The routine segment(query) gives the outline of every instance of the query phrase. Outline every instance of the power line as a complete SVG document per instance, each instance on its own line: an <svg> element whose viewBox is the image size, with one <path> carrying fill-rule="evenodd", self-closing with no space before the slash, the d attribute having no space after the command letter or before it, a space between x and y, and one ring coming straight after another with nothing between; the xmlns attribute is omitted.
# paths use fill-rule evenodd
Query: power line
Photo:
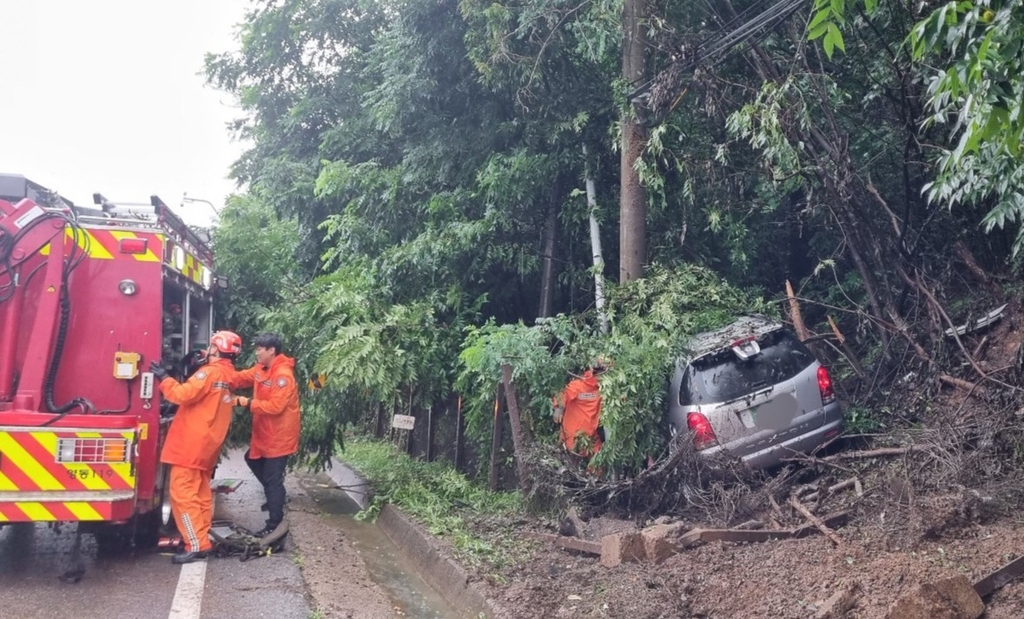
<svg viewBox="0 0 1024 619"><path fill-rule="evenodd" d="M723 25L723 30L727 30L726 34L714 40L710 37L704 39L691 51L685 50L682 58L674 62L652 79L635 90L627 97L631 101L648 99L661 82L681 81L681 76L703 65L716 66L740 51L745 43L752 45L764 39L795 12L807 0L781 0L753 16L749 17L755 10L767 4L768 0L759 0ZM677 84L665 84L671 91L668 96L659 96L660 101L678 101L683 91L681 82ZM676 103L672 103L666 114L674 107Z"/></svg>

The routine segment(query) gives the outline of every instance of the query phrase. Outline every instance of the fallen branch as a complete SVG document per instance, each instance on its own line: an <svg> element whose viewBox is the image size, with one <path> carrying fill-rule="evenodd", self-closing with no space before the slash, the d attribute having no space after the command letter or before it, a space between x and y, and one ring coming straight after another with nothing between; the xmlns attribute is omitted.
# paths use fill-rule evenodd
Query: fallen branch
<svg viewBox="0 0 1024 619"><path fill-rule="evenodd" d="M785 286L790 308L790 317L793 322L795 331L798 337L802 341L806 341L810 336L803 320L799 304L795 295L794 290L789 280L786 280Z"/></svg>
<svg viewBox="0 0 1024 619"><path fill-rule="evenodd" d="M864 459L885 456L902 455L914 452L923 451L927 451L930 447L923 445L912 445L907 447L883 448L873 450L839 453L817 459L824 462L839 460Z"/></svg>
<svg viewBox="0 0 1024 619"><path fill-rule="evenodd" d="M679 538L677 545L680 549L685 549L696 545L701 542L721 541L726 542L763 542L777 540L802 538L821 530L813 526L803 526L793 529L767 530L728 529L694 529L686 533ZM838 526L845 522L848 517L849 513L845 511L831 515L820 521L832 526Z"/></svg>
<svg viewBox="0 0 1024 619"><path fill-rule="evenodd" d="M845 489L852 487L856 489L857 496L859 497L863 495L863 491L859 481L855 476L844 481L835 484L827 488L824 494L826 497ZM810 503L818 500L820 493L816 491L802 498Z"/></svg>
<svg viewBox="0 0 1024 619"><path fill-rule="evenodd" d="M856 374L862 379L865 377L865 372L854 352L846 342L846 338L841 332L837 324L832 316L828 316L828 322L835 336L843 350L843 354L850 363Z"/></svg>
<svg viewBox="0 0 1024 619"><path fill-rule="evenodd" d="M790 504L813 525L817 528L831 541L838 547L843 547L843 542L821 519L816 516L794 496L790 496Z"/></svg>
<svg viewBox="0 0 1024 619"><path fill-rule="evenodd" d="M976 392L980 395L986 395L987 389L975 383L960 379L944 374L940 374L938 377L940 382L963 390L969 393Z"/></svg>

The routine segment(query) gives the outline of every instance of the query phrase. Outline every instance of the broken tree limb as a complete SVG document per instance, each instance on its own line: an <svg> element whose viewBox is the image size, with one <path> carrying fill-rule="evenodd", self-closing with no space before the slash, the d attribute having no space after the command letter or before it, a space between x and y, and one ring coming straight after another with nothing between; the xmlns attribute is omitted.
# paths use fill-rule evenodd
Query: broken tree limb
<svg viewBox="0 0 1024 619"><path fill-rule="evenodd" d="M788 278L785 283L786 291L789 302L790 312L790 317L793 322L795 331L798 337L802 341L809 339L810 335L803 321L799 303L796 298L794 290Z"/></svg>
<svg viewBox="0 0 1024 619"><path fill-rule="evenodd" d="M842 511L820 518L820 520L829 528L839 527L845 524L849 517L849 511ZM811 523L791 530L793 539L798 539L819 533L821 531Z"/></svg>
<svg viewBox="0 0 1024 619"><path fill-rule="evenodd" d="M842 349L844 355L850 363L856 374L862 379L866 376L864 370L856 356L847 343L845 337L841 332L832 316L828 316L828 321L831 328Z"/></svg>
<svg viewBox="0 0 1024 619"><path fill-rule="evenodd" d="M970 392L968 393L974 392L980 395L984 395L987 393L987 389L975 383L960 379L944 374L940 374L938 377L940 382Z"/></svg>
<svg viewBox="0 0 1024 619"><path fill-rule="evenodd" d="M589 541L576 538L538 532L525 532L524 537L538 541L547 542L564 549L573 550L590 554L600 555L602 544L598 541Z"/></svg>
<svg viewBox="0 0 1024 619"><path fill-rule="evenodd" d="M978 358L984 350L989 341L989 336L985 335L972 352L972 357Z"/></svg>
<svg viewBox="0 0 1024 619"><path fill-rule="evenodd" d="M883 448L873 450L838 453L819 459L822 461L849 460L854 459L862 459L886 456L903 455L914 452L925 451L929 450L928 446L922 445L913 445L905 447Z"/></svg>
<svg viewBox="0 0 1024 619"><path fill-rule="evenodd" d="M842 547L844 545L842 540L818 517L811 512L808 508L801 503L797 497L791 495L790 500L790 504L806 519L817 528L831 541L838 547Z"/></svg>
<svg viewBox="0 0 1024 619"><path fill-rule="evenodd" d="M827 488L824 494L827 497L839 491L852 487L856 488L857 496L862 496L863 492L859 481L855 476L844 481L835 484ZM814 492L801 498L809 502L813 502L819 499L820 493L818 492Z"/></svg>

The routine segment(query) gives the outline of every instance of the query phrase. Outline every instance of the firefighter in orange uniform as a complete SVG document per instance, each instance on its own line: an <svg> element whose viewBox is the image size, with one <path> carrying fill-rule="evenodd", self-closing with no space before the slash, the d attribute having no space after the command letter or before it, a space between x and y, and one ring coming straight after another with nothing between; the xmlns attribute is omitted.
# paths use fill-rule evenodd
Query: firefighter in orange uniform
<svg viewBox="0 0 1024 619"><path fill-rule="evenodd" d="M298 450L300 427L300 414L298 390L294 374L295 359L282 354L282 341L278 335L264 332L255 339L256 364L249 369L235 372L229 383L234 389L253 387L253 397L236 397L237 405L248 408L252 414L252 432L250 448L245 457L246 462L264 489L266 501L263 507L268 513L265 527L256 533L256 537L264 537L274 531L284 518L285 489L284 480L288 458Z"/></svg>
<svg viewBox="0 0 1024 619"><path fill-rule="evenodd" d="M169 485L171 507L179 531L183 536L185 548L173 556L172 563L183 564L206 558L212 548L209 535L213 514L213 502L210 481L231 422L233 399L228 380L234 371L233 361L241 349L241 338L233 332L219 331L213 335L207 353L207 363L197 371L183 384L170 377L159 361L151 362L150 367L158 381L163 398L180 406L170 426L161 456L161 462L171 465Z"/></svg>
<svg viewBox="0 0 1024 619"><path fill-rule="evenodd" d="M594 456L601 448L603 443L603 430L600 426L601 398L599 390L598 377L606 371L608 363L599 359L591 369L586 370L582 376L569 382L564 391L554 399L554 421L561 425L560 437L566 449L572 453L584 457ZM576 442L582 438L586 445L577 446Z"/></svg>

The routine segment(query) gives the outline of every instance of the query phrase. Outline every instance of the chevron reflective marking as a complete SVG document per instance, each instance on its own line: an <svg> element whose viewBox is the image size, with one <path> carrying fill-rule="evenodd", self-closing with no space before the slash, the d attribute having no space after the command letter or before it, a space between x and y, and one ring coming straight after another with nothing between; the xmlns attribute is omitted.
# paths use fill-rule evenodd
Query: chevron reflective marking
<svg viewBox="0 0 1024 619"><path fill-rule="evenodd" d="M102 520L103 518L95 508L87 502L66 502L64 503L76 518L78 520Z"/></svg>
<svg viewBox="0 0 1024 619"><path fill-rule="evenodd" d="M73 463L63 463L57 464L57 434L50 432L32 432L20 435L24 437L18 442L39 462L53 462L55 466L63 467L64 471L53 471L64 489L73 490L83 489L90 490L109 490L110 486L99 477L89 465ZM39 445L39 451L35 451L33 443ZM84 475L78 476L78 471L84 471Z"/></svg>
<svg viewBox="0 0 1024 619"><path fill-rule="evenodd" d="M57 518L39 502L19 502L14 504L32 521L53 521Z"/></svg>
<svg viewBox="0 0 1024 619"><path fill-rule="evenodd" d="M78 232L70 228L65 228L67 238L77 242L79 248L87 253L88 257L93 259L110 260L115 259L112 254L104 245L94 232L83 228L79 228Z"/></svg>
<svg viewBox="0 0 1024 619"><path fill-rule="evenodd" d="M19 489L9 478L2 473L0 473L0 491L15 491Z"/></svg>
<svg viewBox="0 0 1024 619"><path fill-rule="evenodd" d="M9 462L31 479L40 490L65 490L64 486L46 469L27 452L24 447L9 434L5 432L0 432L0 450Z"/></svg>
<svg viewBox="0 0 1024 619"><path fill-rule="evenodd" d="M159 244L161 240L160 235L139 235L133 232L127 231L109 231L109 233L115 240L119 242L123 239L130 239L143 238L155 240ZM147 243L147 248L145 254L129 254L136 260L142 262L160 262L160 258Z"/></svg>
<svg viewBox="0 0 1024 619"><path fill-rule="evenodd" d="M0 502L0 522L43 522L66 521L96 521L109 520L111 515L109 503L101 502L69 501L18 501L16 502Z"/></svg>

